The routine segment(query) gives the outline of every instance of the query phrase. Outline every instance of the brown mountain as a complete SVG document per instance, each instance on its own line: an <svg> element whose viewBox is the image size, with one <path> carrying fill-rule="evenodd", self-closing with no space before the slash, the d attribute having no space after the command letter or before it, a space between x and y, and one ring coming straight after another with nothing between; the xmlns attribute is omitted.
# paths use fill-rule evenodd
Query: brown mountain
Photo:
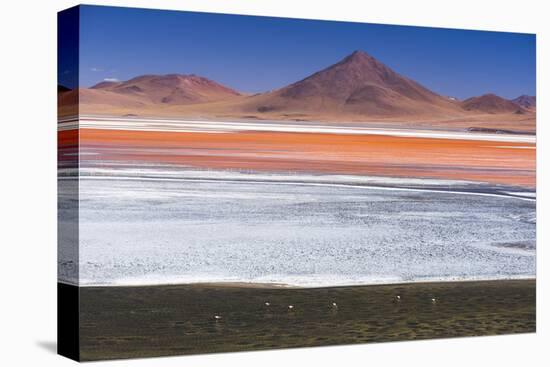
<svg viewBox="0 0 550 367"><path fill-rule="evenodd" d="M362 51L355 51L341 61L302 80L281 89L272 92L251 97L245 104L249 111L264 113L268 112L309 113L339 113L370 116L394 116L451 113L460 113L460 106L456 103L433 92L414 81L397 73L373 57Z"/></svg>
<svg viewBox="0 0 550 367"><path fill-rule="evenodd" d="M118 85L122 84L124 82L118 81L111 81L105 80L101 82L100 82L90 88L93 89L111 89Z"/></svg>
<svg viewBox="0 0 550 367"><path fill-rule="evenodd" d="M536 109L536 96L535 96L522 95L512 100L512 102L513 102L524 108L529 109Z"/></svg>
<svg viewBox="0 0 550 367"><path fill-rule="evenodd" d="M460 101L454 98L441 96L416 82L396 72L365 52L357 50L337 63L294 83L273 91L251 95L245 95L206 78L194 75L171 74L167 75L144 75L125 81L104 81L92 87L68 92L79 96L79 111L83 114L131 115L144 116L213 119L305 120L312 121L369 123L379 121L400 126L422 126L460 129L473 127L533 131L535 127L535 109L524 108L513 102L491 94Z"/></svg>
<svg viewBox="0 0 550 367"><path fill-rule="evenodd" d="M474 97L464 100L461 104L464 109L468 111L482 112L491 114L508 113L522 113L526 111L519 105L509 100L500 97L494 94L485 94L485 95Z"/></svg>
<svg viewBox="0 0 550 367"><path fill-rule="evenodd" d="M63 85L58 84L57 89L58 94L60 93L64 93L70 91L71 89Z"/></svg>
<svg viewBox="0 0 550 367"><path fill-rule="evenodd" d="M77 92L65 86L58 84L57 89L57 95L58 117L65 117L74 116L78 114L79 100Z"/></svg>
<svg viewBox="0 0 550 367"><path fill-rule="evenodd" d="M88 89L81 90L81 97L84 103L115 104L119 102L125 105L146 105L150 104L173 105L184 105L217 101L239 96L239 92L206 78L195 75L170 74L166 75L144 75L126 81L116 82L106 81L99 83Z"/></svg>

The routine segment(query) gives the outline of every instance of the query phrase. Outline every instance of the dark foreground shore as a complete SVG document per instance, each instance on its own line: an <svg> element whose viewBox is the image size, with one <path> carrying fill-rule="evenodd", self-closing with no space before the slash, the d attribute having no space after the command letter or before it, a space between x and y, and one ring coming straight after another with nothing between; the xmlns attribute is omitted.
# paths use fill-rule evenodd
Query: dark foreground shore
<svg viewBox="0 0 550 367"><path fill-rule="evenodd" d="M497 281L427 283L324 288L309 289L248 287L236 285L195 285L116 287L85 287L80 289L80 324L81 360L91 360L237 351L359 343L534 332L536 328L535 300L536 302L535 280L507 280Z"/></svg>

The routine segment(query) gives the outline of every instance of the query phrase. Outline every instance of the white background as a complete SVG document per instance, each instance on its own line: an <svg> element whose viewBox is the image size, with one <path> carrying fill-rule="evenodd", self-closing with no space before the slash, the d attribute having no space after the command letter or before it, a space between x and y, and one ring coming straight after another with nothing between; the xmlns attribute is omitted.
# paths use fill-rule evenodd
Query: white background
<svg viewBox="0 0 550 367"><path fill-rule="evenodd" d="M8 1L1 4L0 82L1 104L0 156L2 160L0 186L1 283L0 296L0 366L62 366L74 363L55 354L56 326L56 37L56 11L77 4L73 1ZM548 9L544 9L544 1L483 1L479 0L431 1L418 0L348 1L263 0L125 1L107 0L103 2L92 1L88 3L218 12L446 27L537 33L538 113L538 331L536 335L466 338L447 340L389 343L352 346L162 358L98 363L102 365L130 366L310 366L360 365L453 366L535 366L548 365L550 359L548 273L543 264L550 266L548 255L549 222L548 163L549 152L548 87L550 67Z"/></svg>

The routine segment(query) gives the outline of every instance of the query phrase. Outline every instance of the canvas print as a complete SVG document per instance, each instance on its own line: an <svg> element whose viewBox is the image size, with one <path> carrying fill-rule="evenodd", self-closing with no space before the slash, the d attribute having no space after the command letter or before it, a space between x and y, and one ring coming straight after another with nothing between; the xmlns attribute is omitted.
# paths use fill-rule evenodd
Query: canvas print
<svg viewBox="0 0 550 367"><path fill-rule="evenodd" d="M536 116L535 35L513 33L95 6L80 6L59 12L58 124L59 148L59 251L58 255L59 353L78 360L93 360L411 340L534 332L536 284Z"/></svg>

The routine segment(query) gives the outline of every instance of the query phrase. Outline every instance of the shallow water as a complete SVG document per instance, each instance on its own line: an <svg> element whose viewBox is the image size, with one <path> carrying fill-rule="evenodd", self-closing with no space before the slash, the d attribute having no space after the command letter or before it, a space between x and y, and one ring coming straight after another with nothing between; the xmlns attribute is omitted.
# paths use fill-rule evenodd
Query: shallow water
<svg viewBox="0 0 550 367"><path fill-rule="evenodd" d="M111 287L80 287L80 327L81 359L89 360L253 350L280 348L397 341L450 337L509 334L534 332L536 328L536 285L534 280L504 280L485 282L453 282L304 289L232 287L201 285Z"/></svg>
<svg viewBox="0 0 550 367"><path fill-rule="evenodd" d="M224 172L215 172L205 179L205 172L185 172L186 179L119 176L99 177L80 177L80 285L155 284L234 281L239 282L280 283L301 286L318 286L385 283L437 280L490 279L534 277L535 273L535 204L533 200L488 194L472 195L477 187L467 187L467 194L456 192L446 181L440 191L434 190L434 183L425 192L417 182L414 190L362 186L350 177L351 186L345 186L345 175L333 185L321 176L289 182L288 175L275 182L253 181L254 175L244 175L238 180L224 180ZM76 283L74 264L64 264L61 253L61 281ZM65 225L61 209L61 225Z"/></svg>

